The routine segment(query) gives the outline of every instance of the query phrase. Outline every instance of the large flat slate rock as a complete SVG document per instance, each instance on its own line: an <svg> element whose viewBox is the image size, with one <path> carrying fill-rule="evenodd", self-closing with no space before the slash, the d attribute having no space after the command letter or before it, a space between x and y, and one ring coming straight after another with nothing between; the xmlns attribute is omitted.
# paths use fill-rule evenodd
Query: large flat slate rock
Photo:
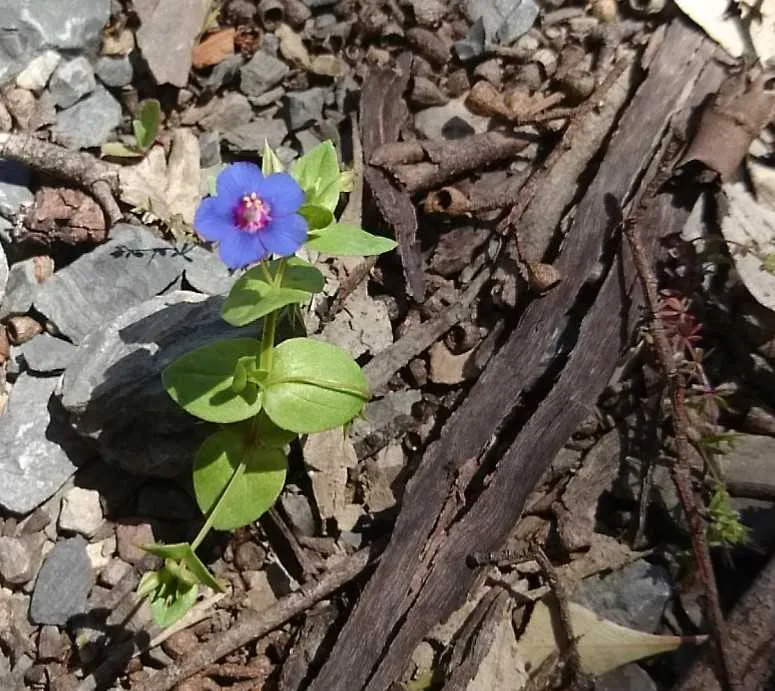
<svg viewBox="0 0 775 691"><path fill-rule="evenodd" d="M127 310L164 291L178 279L185 267L185 259L177 249L140 226L120 224L115 227L110 240L56 273L42 285L34 300L34 307L52 321L62 334L77 344L88 334L111 321Z"/></svg>
<svg viewBox="0 0 775 691"><path fill-rule="evenodd" d="M185 291L177 291L147 301L127 311L115 320L84 338L63 376L60 391L62 405L70 413L73 426L81 435L97 440L99 453L105 461L117 464L132 474L165 477L171 477L190 467L194 451L214 427L186 413L175 404L163 388L161 372L181 355L214 341L241 336L255 336L256 328L235 329L221 319L220 311L224 298Z"/></svg>

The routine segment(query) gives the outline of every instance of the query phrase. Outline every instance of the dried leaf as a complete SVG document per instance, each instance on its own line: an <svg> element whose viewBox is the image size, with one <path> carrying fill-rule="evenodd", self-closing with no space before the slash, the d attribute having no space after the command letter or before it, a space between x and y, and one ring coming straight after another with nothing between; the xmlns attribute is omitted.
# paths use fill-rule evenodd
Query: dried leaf
<svg viewBox="0 0 775 691"><path fill-rule="evenodd" d="M311 63L308 51L304 45L301 35L294 31L291 27L286 24L280 24L275 30L275 34L279 40L279 51L283 57L292 62L305 68L309 69Z"/></svg>
<svg viewBox="0 0 775 691"><path fill-rule="evenodd" d="M698 643L700 637L684 638L676 636L665 636L649 634L624 627L602 618L590 610L570 601L569 610L574 634L577 638L582 668L586 673L599 676L622 665L676 649L684 642ZM520 656L528 670L536 670L543 661L558 648L552 616L549 607L542 601L536 604L524 634L519 641Z"/></svg>
<svg viewBox="0 0 775 691"><path fill-rule="evenodd" d="M740 14L730 9L730 0L676 0L676 3L683 12L697 24L715 41L735 58L755 53L764 65L775 56L775 0L745 0L739 3Z"/></svg>
<svg viewBox="0 0 775 691"><path fill-rule="evenodd" d="M723 191L728 202L728 212L722 220L721 231L728 244L729 251L741 280L754 298L768 309L775 310L775 276L768 269L770 256L775 254L775 209L758 202L753 197L741 181L723 185Z"/></svg>
<svg viewBox="0 0 775 691"><path fill-rule="evenodd" d="M236 31L234 28L230 28L210 34L195 47L192 54L192 66L197 69L200 69L218 64L228 57L234 54L234 39Z"/></svg>
<svg viewBox="0 0 775 691"><path fill-rule="evenodd" d="M323 432L309 435L304 446L304 458L308 469L314 495L320 516L324 520L335 517L342 512L347 504L346 488L348 477L348 469L357 466L357 457L352 443L340 427Z"/></svg>
<svg viewBox="0 0 775 691"><path fill-rule="evenodd" d="M178 214L188 225L193 222L195 210L200 198L199 187L199 146L197 138L189 129L179 129L174 132L169 162L165 161L164 149L160 146L153 147L142 161L134 166L121 168L119 172L120 194L121 200L136 207L149 211L160 218L167 220Z"/></svg>

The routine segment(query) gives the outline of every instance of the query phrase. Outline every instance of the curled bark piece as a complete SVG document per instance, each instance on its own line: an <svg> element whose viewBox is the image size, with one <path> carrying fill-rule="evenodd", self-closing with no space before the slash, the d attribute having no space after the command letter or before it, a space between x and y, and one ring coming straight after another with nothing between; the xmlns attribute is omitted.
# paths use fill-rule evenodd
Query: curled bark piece
<svg viewBox="0 0 775 691"><path fill-rule="evenodd" d="M119 222L123 216L114 196L118 189L118 166L100 160L88 153L70 150L33 137L19 134L0 134L0 158L15 160L38 171L75 184L93 195L103 210L110 225Z"/></svg>
<svg viewBox="0 0 775 691"><path fill-rule="evenodd" d="M761 76L747 86L744 74L732 77L722 87L714 101L703 113L697 134L677 168L681 168L692 162L699 162L714 172L722 182L727 181L739 167L746 155L753 140L757 138L763 129L775 116L775 91L765 89L765 75Z"/></svg>
<svg viewBox="0 0 775 691"><path fill-rule="evenodd" d="M452 141L427 141L406 143L386 144L376 150L371 160L371 164L387 169L410 193L421 192L441 186L458 177L511 159L535 140L535 136L527 133L506 134L494 131ZM418 161L421 150L424 157Z"/></svg>
<svg viewBox="0 0 775 691"><path fill-rule="evenodd" d="M430 193L426 198L424 204L424 210L428 213L443 213L454 216L459 216L468 213L471 205L469 199L463 192L456 188L449 186Z"/></svg>
<svg viewBox="0 0 775 691"><path fill-rule="evenodd" d="M20 345L30 340L43 331L43 326L36 320L30 316L22 315L18 315L9 318L6 322L6 329L10 343L14 345Z"/></svg>

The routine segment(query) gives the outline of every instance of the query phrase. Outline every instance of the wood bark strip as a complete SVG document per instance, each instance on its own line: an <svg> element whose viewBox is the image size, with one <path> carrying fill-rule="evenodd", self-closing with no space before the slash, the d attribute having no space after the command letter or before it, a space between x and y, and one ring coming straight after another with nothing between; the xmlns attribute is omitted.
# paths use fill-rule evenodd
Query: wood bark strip
<svg viewBox="0 0 775 691"><path fill-rule="evenodd" d="M599 263L614 237L619 218L610 212L631 200L672 116L686 104L691 93L695 102L717 89L721 74L697 81L714 47L697 32L675 21L621 122L598 173L581 201L557 266L566 278L550 294L528 306L512 336L482 374L463 405L451 416L438 442L431 446L406 489L403 505L383 560L366 586L323 669L310 688L314 691L345 689L383 690L399 678L414 647L434 624L450 615L462 604L477 575L465 565L470 552L500 548L518 518L527 497L559 449L595 403L629 337L641 300L632 266L618 255L609 269ZM488 478L476 477L480 493L471 507L462 507L450 525L439 525L439 516L453 491L458 470L473 457L480 457L503 430L519 430ZM660 231L681 226L685 212L673 209L667 198L651 224L647 246L652 249ZM520 429L513 413L549 389ZM429 536L441 537L429 545ZM602 284L593 282L602 273Z"/></svg>
<svg viewBox="0 0 775 691"><path fill-rule="evenodd" d="M362 88L360 106L361 132L364 160L368 162L378 146L397 141L400 129L409 114L403 96L410 77L411 53L404 53L398 59L395 69L388 68L374 71L368 78ZM393 227L406 279L408 294L421 302L424 296L425 286L422 257L417 236L417 220L415 208L408 194L393 183L384 172L371 165L365 165L364 177L385 220Z"/></svg>

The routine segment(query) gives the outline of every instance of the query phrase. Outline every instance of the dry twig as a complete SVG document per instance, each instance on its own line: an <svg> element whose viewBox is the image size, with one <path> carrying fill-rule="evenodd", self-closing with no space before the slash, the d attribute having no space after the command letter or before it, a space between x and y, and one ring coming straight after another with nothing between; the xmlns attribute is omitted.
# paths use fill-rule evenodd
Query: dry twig
<svg viewBox="0 0 775 691"><path fill-rule="evenodd" d="M15 160L33 169L75 184L93 195L104 211L109 226L121 221L123 215L114 197L118 189L118 166L98 159L90 154L84 152L70 150L30 136L19 134L0 134L0 158Z"/></svg>
<svg viewBox="0 0 775 691"><path fill-rule="evenodd" d="M362 550L347 558L324 574L319 581L307 588L303 588L287 596L268 609L260 613L250 613L236 623L224 634L212 639L189 656L153 676L147 685L145 691L166 691L172 688L178 683L212 664L229 653L276 628L292 617L304 611L314 604L361 574L368 565L376 561L380 547L375 546Z"/></svg>
<svg viewBox="0 0 775 691"><path fill-rule="evenodd" d="M715 647L715 659L718 678L723 689L733 689L727 650L726 628L720 606L718 592L703 521L691 485L690 452L687 431L689 426L685 406L685 386L682 375L677 369L671 347L658 312L657 280L646 258L636 221L628 218L623 224L634 262L644 293L649 314L650 329L659 361L666 377L673 413L673 424L677 461L669 466L681 505L689 523L694 554L705 591L712 639Z"/></svg>

